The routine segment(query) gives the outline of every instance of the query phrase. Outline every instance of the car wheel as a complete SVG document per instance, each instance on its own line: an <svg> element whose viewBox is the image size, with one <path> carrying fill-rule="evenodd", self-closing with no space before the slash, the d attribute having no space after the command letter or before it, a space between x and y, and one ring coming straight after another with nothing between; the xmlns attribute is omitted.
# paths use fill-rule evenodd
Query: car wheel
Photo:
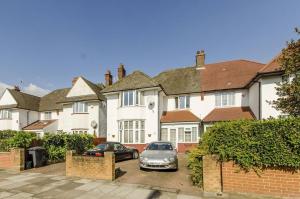
<svg viewBox="0 0 300 199"><path fill-rule="evenodd" d="M134 159L138 159L139 158L139 154L138 151L134 151L132 157Z"/></svg>

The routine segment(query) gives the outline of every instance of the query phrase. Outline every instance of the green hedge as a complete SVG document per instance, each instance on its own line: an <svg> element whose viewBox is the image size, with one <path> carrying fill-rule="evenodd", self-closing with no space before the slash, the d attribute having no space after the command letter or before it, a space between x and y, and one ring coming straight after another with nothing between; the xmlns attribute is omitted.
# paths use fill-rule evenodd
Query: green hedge
<svg viewBox="0 0 300 199"><path fill-rule="evenodd" d="M202 187L203 179L203 163L202 158L204 154L204 151L199 147L192 150L188 153L188 168L190 169L190 173L191 181L194 183L192 184L200 187Z"/></svg>
<svg viewBox="0 0 300 199"><path fill-rule="evenodd" d="M17 131L5 130L4 131L0 131L0 151L9 151L10 148L18 147L21 148L26 148L30 147L31 144L34 139L36 139L36 134L34 133L21 131Z"/></svg>
<svg viewBox="0 0 300 199"><path fill-rule="evenodd" d="M44 135L43 140L43 145L47 151L49 158L50 161L55 162L61 161L65 159L65 155L67 150L72 150L76 151L77 154L81 154L88 149L93 147L93 136L84 134L77 134L59 133L55 134L51 133L48 133Z"/></svg>
<svg viewBox="0 0 300 199"><path fill-rule="evenodd" d="M232 160L242 168L246 170L253 168L262 168L266 167L281 168L285 167L291 169L300 169L300 118L280 118L282 119L258 120L249 120L217 123L206 132L203 138L203 143L202 147L206 148L207 152L211 154L218 154L220 161L227 161Z"/></svg>

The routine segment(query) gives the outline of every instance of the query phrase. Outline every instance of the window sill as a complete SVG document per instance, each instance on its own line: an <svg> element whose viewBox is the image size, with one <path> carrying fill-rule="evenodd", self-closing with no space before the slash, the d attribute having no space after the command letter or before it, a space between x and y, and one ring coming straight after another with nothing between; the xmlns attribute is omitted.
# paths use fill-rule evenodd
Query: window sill
<svg viewBox="0 0 300 199"><path fill-rule="evenodd" d="M0 119L1 120L7 120L11 121L13 119L9 118L2 118L4 119Z"/></svg>
<svg viewBox="0 0 300 199"><path fill-rule="evenodd" d="M147 107L144 105L134 105L132 106L124 106L118 107L119 109L124 108L128 108L141 107Z"/></svg>
<svg viewBox="0 0 300 199"><path fill-rule="evenodd" d="M71 113L71 115L83 115L90 114L88 112L86 113Z"/></svg>

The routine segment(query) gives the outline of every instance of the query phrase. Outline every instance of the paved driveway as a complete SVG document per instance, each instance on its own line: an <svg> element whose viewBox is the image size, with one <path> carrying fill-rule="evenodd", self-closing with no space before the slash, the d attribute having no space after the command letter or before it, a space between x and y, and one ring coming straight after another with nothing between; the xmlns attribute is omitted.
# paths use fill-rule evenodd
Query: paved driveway
<svg viewBox="0 0 300 199"><path fill-rule="evenodd" d="M161 189L179 193L182 193L192 195L201 195L202 192L201 189L192 185L189 175L189 171L187 167L186 155L182 154L178 154L179 163L179 167L178 171L140 171L138 164L138 160L130 160L117 163L115 167L119 167L125 174L116 179L117 182L137 184L147 185Z"/></svg>

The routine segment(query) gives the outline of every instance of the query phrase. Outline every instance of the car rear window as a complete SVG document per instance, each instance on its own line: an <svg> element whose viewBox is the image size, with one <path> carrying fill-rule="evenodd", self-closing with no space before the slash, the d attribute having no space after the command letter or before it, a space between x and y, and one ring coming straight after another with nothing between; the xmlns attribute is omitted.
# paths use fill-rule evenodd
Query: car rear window
<svg viewBox="0 0 300 199"><path fill-rule="evenodd" d="M100 144L96 146L97 149L104 150L107 148L107 144Z"/></svg>
<svg viewBox="0 0 300 199"><path fill-rule="evenodd" d="M150 143L152 144L148 145L147 150L173 150L172 144L168 143Z"/></svg>

